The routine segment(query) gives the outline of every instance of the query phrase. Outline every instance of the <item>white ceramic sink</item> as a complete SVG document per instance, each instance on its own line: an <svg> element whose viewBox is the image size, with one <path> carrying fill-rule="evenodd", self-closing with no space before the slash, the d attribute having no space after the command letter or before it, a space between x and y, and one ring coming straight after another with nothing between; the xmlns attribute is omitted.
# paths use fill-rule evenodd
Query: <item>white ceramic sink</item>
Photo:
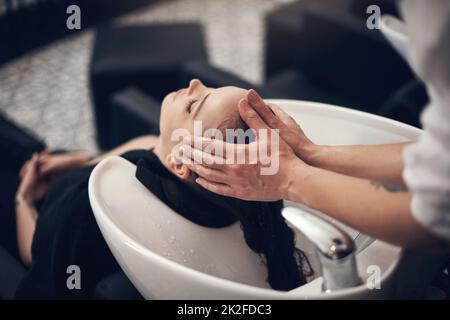
<svg viewBox="0 0 450 320"><path fill-rule="evenodd" d="M152 194L134 177L135 166L122 158L112 156L98 164L92 173L89 183L89 197L97 222L106 241L123 270L145 298L168 299L303 299L390 298L399 293L398 275L403 255L401 249L377 240L373 241L355 230L343 226L355 240L360 249L357 255L358 268L365 283L368 276L373 275L374 265L381 273L381 289L370 290L366 285L327 293L321 293L321 276L317 277L305 285L288 292L274 291L265 283L266 269L259 259L245 244L241 230L238 223L223 229L210 229L193 224L174 212ZM316 143L333 145L390 143L417 139L420 134L420 130L398 122L354 110L310 102L282 100L269 100L277 104L294 117L311 139ZM310 253L309 257L314 261L314 252L310 244L299 234L297 238L297 246ZM422 261L417 258L413 265L401 266L411 271L422 268Z"/></svg>

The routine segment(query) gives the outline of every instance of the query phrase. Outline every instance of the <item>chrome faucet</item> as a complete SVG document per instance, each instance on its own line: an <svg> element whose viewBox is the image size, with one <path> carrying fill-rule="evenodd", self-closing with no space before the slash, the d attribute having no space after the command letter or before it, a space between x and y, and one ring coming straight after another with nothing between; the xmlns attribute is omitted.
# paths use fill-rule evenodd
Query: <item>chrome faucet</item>
<svg viewBox="0 0 450 320"><path fill-rule="evenodd" d="M355 256L355 244L353 240L345 231L331 223L316 215L292 206L287 206L282 211L282 215L293 227L297 229L309 239L315 246L319 261L323 280L322 287L322 292L330 292L360 285L362 282L358 274Z"/></svg>

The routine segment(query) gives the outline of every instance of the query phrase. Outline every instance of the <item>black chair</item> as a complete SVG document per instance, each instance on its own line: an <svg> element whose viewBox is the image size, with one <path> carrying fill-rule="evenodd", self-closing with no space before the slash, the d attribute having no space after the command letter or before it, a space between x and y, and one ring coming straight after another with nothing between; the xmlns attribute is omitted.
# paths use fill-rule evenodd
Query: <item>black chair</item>
<svg viewBox="0 0 450 320"><path fill-rule="evenodd" d="M85 29L106 20L153 3L158 0L50 0L2 0L0 3L0 37L2 40L0 43L0 64L5 62L36 48ZM66 23L68 16L66 9L71 5L78 5L82 11L81 24L81 30L71 30L67 28Z"/></svg>
<svg viewBox="0 0 450 320"><path fill-rule="evenodd" d="M115 145L119 145L135 137L146 134L150 134L159 135L160 102L159 101L141 91L135 88L128 88L115 94L112 100L112 122L113 126L112 131L112 143Z"/></svg>
<svg viewBox="0 0 450 320"><path fill-rule="evenodd" d="M26 274L26 270L23 265L1 246L0 247L0 300L8 300L13 299L16 290L20 282Z"/></svg>
<svg viewBox="0 0 450 320"><path fill-rule="evenodd" d="M291 4L281 8L268 16L266 22L268 37L266 49L266 60L267 86L271 87L274 80L277 88L289 88L282 91L287 98L305 99L342 105L377 114L379 109L393 93L414 78L409 66L395 51L378 30L369 30L366 25L367 14L362 9L367 8L368 2L364 0L365 8L359 1L329 0L311 1L307 0ZM389 13L395 14L395 7L391 1L374 1Z"/></svg>
<svg viewBox="0 0 450 320"><path fill-rule="evenodd" d="M130 86L138 88L158 100L162 100L166 93L179 88L179 68L182 63L193 58L206 58L206 52L203 40L201 25L184 23L183 24L122 27L106 27L98 31L90 67L90 83L93 100L98 142L101 148L106 149L115 146L112 142L111 103L112 96L119 91Z"/></svg>
<svg viewBox="0 0 450 320"><path fill-rule="evenodd" d="M427 92L423 84L415 78L406 83L392 94L380 108L377 113L380 115L396 120L404 122L417 127L421 127L420 116L423 110L424 106L428 103L429 99Z"/></svg>

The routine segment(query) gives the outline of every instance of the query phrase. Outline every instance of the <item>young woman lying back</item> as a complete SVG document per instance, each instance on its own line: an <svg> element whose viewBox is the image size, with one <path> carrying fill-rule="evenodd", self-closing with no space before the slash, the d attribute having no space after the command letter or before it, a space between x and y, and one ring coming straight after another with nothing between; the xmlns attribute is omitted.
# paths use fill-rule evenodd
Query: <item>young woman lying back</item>
<svg viewBox="0 0 450 320"><path fill-rule="evenodd" d="M237 221L241 224L247 245L262 257L268 269L268 282L272 288L279 290L290 290L304 284L312 271L304 254L294 246L294 233L287 225L281 215L282 201L264 202L246 201L218 195L204 189L195 183L195 174L184 164L174 158L172 152L179 141L174 140L172 134L182 128L193 134L195 121L201 121L203 130L216 129L225 134L226 129L247 129L237 110L239 101L246 98L247 91L236 87L207 88L198 80L192 80L188 88L182 89L167 95L161 104L160 137L148 136L137 138L93 160L76 154L51 155L46 153L35 156L25 164L21 172L22 182L17 193L17 205L16 209L19 253L24 263L30 266L30 270L18 291L18 297L60 297L90 298L97 282L119 268L105 242L95 221L88 199L88 179L94 165L103 158L112 155L120 155L137 165L136 177L146 188L175 211L191 221L203 226L217 228L228 226ZM67 276L66 267L73 264L78 265L83 272L81 290L68 290L66 284ZM43 198L42 205L37 209L34 202ZM59 178L51 180L57 174Z"/></svg>

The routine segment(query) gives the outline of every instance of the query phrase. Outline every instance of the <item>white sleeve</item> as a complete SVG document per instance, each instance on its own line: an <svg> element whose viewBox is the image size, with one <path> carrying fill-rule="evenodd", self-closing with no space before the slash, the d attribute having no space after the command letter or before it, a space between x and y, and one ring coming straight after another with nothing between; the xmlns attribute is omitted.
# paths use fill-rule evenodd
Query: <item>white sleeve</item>
<svg viewBox="0 0 450 320"><path fill-rule="evenodd" d="M450 79L450 0L408 0L402 2L402 9L407 27L409 46L410 62L415 72L425 83L431 101L422 114L421 119L424 131L418 142L406 147L403 155L405 166L403 177L412 195L411 211L416 220L435 234L450 241Z"/></svg>

